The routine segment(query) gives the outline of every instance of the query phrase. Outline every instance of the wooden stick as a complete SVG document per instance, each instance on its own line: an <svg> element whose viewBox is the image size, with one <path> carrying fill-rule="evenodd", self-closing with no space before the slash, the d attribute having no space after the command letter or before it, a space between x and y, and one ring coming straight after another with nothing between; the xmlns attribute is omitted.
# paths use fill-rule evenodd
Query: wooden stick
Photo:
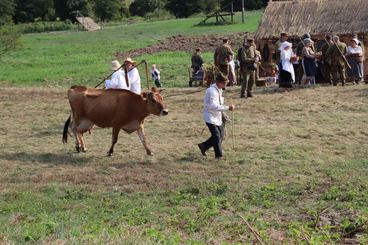
<svg viewBox="0 0 368 245"><path fill-rule="evenodd" d="M332 39L334 44L335 44L336 47L339 53L343 59L345 63L350 70L352 69L345 56L340 49L334 39Z"/></svg>
<svg viewBox="0 0 368 245"><path fill-rule="evenodd" d="M150 91L149 83L148 72L148 66L146 61L144 61L145 65L145 72L146 76L147 86L148 91Z"/></svg>
<svg viewBox="0 0 368 245"><path fill-rule="evenodd" d="M265 241L265 243L262 242L261 237L257 231L253 228L252 227L249 223L244 217L239 214L238 215L245 223L254 235L258 242L262 245L266 244L267 245L269 244Z"/></svg>
<svg viewBox="0 0 368 245"><path fill-rule="evenodd" d="M343 237L346 237L356 232L361 228L367 224L368 224L368 220L367 220L361 224L357 226L352 230L344 234L343 233Z"/></svg>
<svg viewBox="0 0 368 245"><path fill-rule="evenodd" d="M232 147L234 151L235 149L235 144L234 129L234 124L235 118L234 109L232 112L232 122L231 120L232 126ZM233 106L233 102L231 98L231 103Z"/></svg>

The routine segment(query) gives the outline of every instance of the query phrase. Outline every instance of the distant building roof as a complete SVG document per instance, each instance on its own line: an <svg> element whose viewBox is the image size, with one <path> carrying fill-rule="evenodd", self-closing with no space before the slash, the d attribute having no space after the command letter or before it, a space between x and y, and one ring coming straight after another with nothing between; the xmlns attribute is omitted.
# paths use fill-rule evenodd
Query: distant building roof
<svg viewBox="0 0 368 245"><path fill-rule="evenodd" d="M279 37L280 33L285 32L290 36L300 36L305 33L318 34L332 33L339 34L364 33L368 32L368 0L290 0L276 1L274 0L269 2L261 21L255 36L256 39L267 39Z"/></svg>

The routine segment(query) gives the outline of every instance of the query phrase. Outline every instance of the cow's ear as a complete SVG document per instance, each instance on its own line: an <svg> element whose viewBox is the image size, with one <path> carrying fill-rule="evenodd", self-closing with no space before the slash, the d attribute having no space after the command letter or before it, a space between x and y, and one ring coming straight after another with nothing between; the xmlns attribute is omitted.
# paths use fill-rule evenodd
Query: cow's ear
<svg viewBox="0 0 368 245"><path fill-rule="evenodd" d="M151 92L155 93L159 91L158 90L156 87L152 87L151 90Z"/></svg>

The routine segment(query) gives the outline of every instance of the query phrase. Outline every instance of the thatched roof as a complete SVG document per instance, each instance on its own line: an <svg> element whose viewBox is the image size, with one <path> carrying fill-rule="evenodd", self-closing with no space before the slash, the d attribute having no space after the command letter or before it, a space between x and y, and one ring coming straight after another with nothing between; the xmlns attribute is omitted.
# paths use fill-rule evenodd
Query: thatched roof
<svg viewBox="0 0 368 245"><path fill-rule="evenodd" d="M280 33L285 32L292 36L296 35L300 36L305 33L309 33L313 35L329 33L339 34L364 33L368 32L368 0L304 0L274 1L269 2L255 36L258 39L268 39L278 37Z"/></svg>

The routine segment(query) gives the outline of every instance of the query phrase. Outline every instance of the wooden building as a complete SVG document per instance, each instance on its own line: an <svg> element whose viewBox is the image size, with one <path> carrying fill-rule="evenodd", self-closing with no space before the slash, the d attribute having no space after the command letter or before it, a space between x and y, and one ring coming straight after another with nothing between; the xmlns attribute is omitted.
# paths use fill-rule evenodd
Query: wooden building
<svg viewBox="0 0 368 245"><path fill-rule="evenodd" d="M289 40L295 45L305 33L311 34L312 38L316 43L317 48L323 44L325 35L329 33L340 36L341 41L349 45L353 34L357 34L359 39L364 46L366 59L364 71L366 80L368 79L368 0L270 0L255 35L258 48L266 61L272 62L274 58L275 48L275 42L279 39L280 33L284 32L289 35Z"/></svg>

